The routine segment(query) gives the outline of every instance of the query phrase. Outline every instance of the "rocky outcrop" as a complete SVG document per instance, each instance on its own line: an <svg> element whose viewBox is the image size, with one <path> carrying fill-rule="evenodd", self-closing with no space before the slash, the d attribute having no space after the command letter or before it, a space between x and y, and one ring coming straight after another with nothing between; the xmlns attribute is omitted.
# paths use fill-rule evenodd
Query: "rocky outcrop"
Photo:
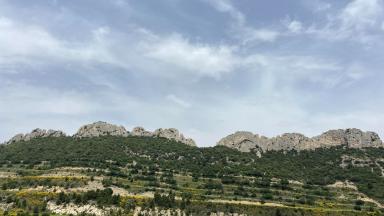
<svg viewBox="0 0 384 216"><path fill-rule="evenodd" d="M134 128L133 129L131 133L132 136L149 137L153 136L152 132L148 131L147 131L142 127L136 127Z"/></svg>
<svg viewBox="0 0 384 216"><path fill-rule="evenodd" d="M384 147L384 145L377 133L371 132L364 132L358 129L348 129L344 130L341 129L337 130L330 130L318 136L310 138L298 133L287 133L277 137L269 138L248 132L241 131L230 135L220 140L217 145L225 146L236 149L243 152L247 152L254 151L259 154L264 152L273 150L275 151L284 150L282 151L295 150L299 151L304 150L310 150L318 148L325 148L335 146L345 146L349 148L379 147Z"/></svg>
<svg viewBox="0 0 384 216"><path fill-rule="evenodd" d="M85 138L105 136L116 136L125 137L129 136L152 137L160 137L172 140L183 143L190 146L196 146L194 140L189 138L185 138L184 135L174 128L165 129L159 128L153 132L147 131L142 127L137 127L133 128L132 132L127 131L123 126L119 126L100 121L94 123L85 125L81 127L72 137L79 138ZM54 137L67 136L61 131L50 130L34 129L31 133L27 134L18 134L11 139L6 144L22 141L27 141L34 138L41 137Z"/></svg>
<svg viewBox="0 0 384 216"><path fill-rule="evenodd" d="M155 130L153 134L154 136L161 137L177 141L191 146L196 146L196 145L193 139L186 139L183 134L178 131L178 130L174 128L164 129L160 128L156 130Z"/></svg>
<svg viewBox="0 0 384 216"><path fill-rule="evenodd" d="M18 134L16 135L7 142L8 144L21 141L28 141L34 138L49 137L62 137L67 135L64 132L55 130L50 130L40 129L38 128L33 130L29 133L25 134Z"/></svg>
<svg viewBox="0 0 384 216"><path fill-rule="evenodd" d="M187 138L185 138L183 134L178 131L177 129L173 128L164 129L162 128L157 129L153 132L147 131L142 127L136 127L132 130L131 135L134 136L153 137L160 137L168 139L177 141L185 144L191 146L196 146L196 145L193 139Z"/></svg>
<svg viewBox="0 0 384 216"><path fill-rule="evenodd" d="M119 126L100 121L94 123L82 126L77 132L74 136L74 137L79 138L91 137L110 136L120 136L125 137L129 135L129 133L123 126Z"/></svg>
<svg viewBox="0 0 384 216"><path fill-rule="evenodd" d="M383 143L377 133L371 132L364 132L358 129L354 129L338 130L331 130L326 132L319 136L314 138L317 142L327 146L332 145L345 145L351 148L377 147L383 147Z"/></svg>

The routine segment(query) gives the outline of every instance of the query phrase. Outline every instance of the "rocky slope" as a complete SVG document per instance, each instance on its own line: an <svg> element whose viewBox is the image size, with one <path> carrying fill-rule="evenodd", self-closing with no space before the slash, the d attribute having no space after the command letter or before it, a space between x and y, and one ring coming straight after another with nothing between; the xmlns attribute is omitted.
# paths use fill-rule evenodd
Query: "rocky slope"
<svg viewBox="0 0 384 216"><path fill-rule="evenodd" d="M154 137L162 137L168 139L174 140L185 144L191 146L196 146L194 140L185 138L184 135L174 128L165 129L161 128L158 129L153 132L147 131L141 127L136 127L130 132L126 130L123 126L117 126L106 122L99 121L94 123L81 126L79 130L72 136L79 139L84 138L106 136L108 135L113 136L119 136L124 137L131 136ZM66 134L60 131L51 130L35 129L31 133L25 134L19 134L10 139L7 143L8 144L15 142L23 141L27 141L34 138L45 137L57 137L66 136Z"/></svg>
<svg viewBox="0 0 384 216"><path fill-rule="evenodd" d="M282 150L286 151L289 150L308 150L325 147L340 146L342 145L351 148L378 147L384 147L384 145L377 133L371 132L364 132L358 129L346 129L344 130L340 129L338 130L330 130L318 136L310 138L298 133L287 133L276 137L270 138L251 133L251 132L240 131L230 135L220 140L217 145L225 146L236 149L243 152L255 151L259 155L264 152L273 150L277 151Z"/></svg>

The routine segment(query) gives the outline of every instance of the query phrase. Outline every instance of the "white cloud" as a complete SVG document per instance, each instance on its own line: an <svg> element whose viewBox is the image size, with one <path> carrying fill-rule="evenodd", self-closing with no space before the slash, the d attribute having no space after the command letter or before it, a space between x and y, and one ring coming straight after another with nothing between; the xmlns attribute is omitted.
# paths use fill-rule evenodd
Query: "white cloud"
<svg viewBox="0 0 384 216"><path fill-rule="evenodd" d="M0 106L0 114L8 116L25 115L33 113L35 115L40 115L44 114L49 115L79 115L89 113L94 109L94 104L88 101L85 96L78 93L80 92L63 92L56 90L46 88L27 85L23 83L15 84L17 83L12 83L1 88L2 94L0 95L0 99L2 102L2 106Z"/></svg>
<svg viewBox="0 0 384 216"><path fill-rule="evenodd" d="M372 27L376 25L379 19L383 17L383 10L381 0L353 0L344 8L339 16L342 22L344 28L352 28L358 30L362 30L368 27Z"/></svg>
<svg viewBox="0 0 384 216"><path fill-rule="evenodd" d="M72 43L59 39L40 26L18 23L8 18L2 17L0 20L0 62L4 64L9 63L21 63L34 64L45 63L54 60L89 61L98 61L103 57L97 48L97 43L103 32L95 32L95 39L87 43Z"/></svg>
<svg viewBox="0 0 384 216"><path fill-rule="evenodd" d="M48 55L52 55L61 49L61 45L59 41L58 41L45 31L37 26L27 26L19 25L15 24L12 20L2 17L0 20L0 50L3 50L0 54L2 56L23 56L40 54L45 53ZM39 50L41 52L36 52Z"/></svg>
<svg viewBox="0 0 384 216"><path fill-rule="evenodd" d="M257 29L249 28L245 28L243 29L242 40L243 40L242 43L245 44L251 42L258 41L269 42L273 42L279 37L280 33L276 31L267 29Z"/></svg>
<svg viewBox="0 0 384 216"><path fill-rule="evenodd" d="M308 83L317 84L325 88L331 88L339 84L346 82L354 82L359 79L355 79L351 80L351 77L344 75L346 68L338 63L331 60L318 57L304 56L295 56L293 55L289 56L269 55L263 54L265 55L251 55L243 60L243 65L248 69L246 70L256 71L261 74L264 80L262 82L266 89L273 91L280 87L287 86L285 87L293 88L296 84L301 82Z"/></svg>
<svg viewBox="0 0 384 216"><path fill-rule="evenodd" d="M328 10L332 7L332 4L325 2L318 1L316 7L315 11L316 10L318 12L322 12Z"/></svg>
<svg viewBox="0 0 384 216"><path fill-rule="evenodd" d="M182 108L187 108L191 107L191 104L182 99L178 97L173 94L170 94L166 96L166 99L178 105L179 106L184 107Z"/></svg>
<svg viewBox="0 0 384 216"><path fill-rule="evenodd" d="M173 35L166 38L158 38L154 41L149 42L147 41L142 43L142 47L144 48L144 55L152 59L158 60L182 70L186 70L199 76L209 76L219 78L222 74L231 72L234 68L236 64L236 57L234 56L232 48L224 45L220 46L214 46L206 44L192 43L179 35Z"/></svg>
<svg viewBox="0 0 384 216"><path fill-rule="evenodd" d="M315 24L305 30L304 33L314 35L324 39L333 41L342 40L347 40L356 41L363 44L374 44L381 41L381 36L378 30L384 19L384 13L383 2L380 0L351 0L345 7L341 8L339 12L327 15L327 23L321 27Z"/></svg>
<svg viewBox="0 0 384 216"><path fill-rule="evenodd" d="M245 24L246 20L245 15L233 6L230 0L207 0L208 2L212 4L215 8L216 9L221 12L229 13L230 16L235 20L236 20L237 24L242 26L243 25Z"/></svg>
<svg viewBox="0 0 384 216"><path fill-rule="evenodd" d="M200 43L193 43L180 35L174 34L167 36L158 36L147 30L143 29L131 29L130 34L125 37L120 37L107 27L101 27L92 31L92 39L86 42L74 43L60 40L41 27L21 24L16 23L9 19L0 18L0 62L2 65L18 63L37 64L40 62L47 63L54 61L79 62L92 64L95 63L105 63L128 69L135 68L150 68L150 65L161 65L176 68L167 72L168 73L176 72L181 73L186 72L193 76L201 77L204 76L219 78L222 74L231 72L236 64L236 60L233 54L233 48L225 45L212 45ZM159 68L154 68L151 70L156 70Z"/></svg>
<svg viewBox="0 0 384 216"><path fill-rule="evenodd" d="M207 0L214 8L220 12L227 13L230 15L235 22L231 30L231 35L235 35L235 39L236 38L240 39L241 43L245 44L253 42L273 42L280 36L280 32L276 30L265 28L257 28L249 26L246 21L246 16L232 4L231 0Z"/></svg>
<svg viewBox="0 0 384 216"><path fill-rule="evenodd" d="M302 23L300 21L294 20L292 21L291 21L287 23L287 28L291 31L289 32L296 33L300 33L302 31L303 27Z"/></svg>

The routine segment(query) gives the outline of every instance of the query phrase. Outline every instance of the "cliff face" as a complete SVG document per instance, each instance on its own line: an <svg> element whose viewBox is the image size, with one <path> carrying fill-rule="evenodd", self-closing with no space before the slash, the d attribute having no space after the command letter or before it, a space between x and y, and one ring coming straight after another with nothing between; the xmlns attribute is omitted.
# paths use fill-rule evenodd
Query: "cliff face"
<svg viewBox="0 0 384 216"><path fill-rule="evenodd" d="M319 148L324 148L343 145L349 148L379 147L384 147L384 145L379 136L373 132L364 132L358 129L348 129L344 130L341 129L337 130L330 130L318 136L310 138L298 133L287 133L277 137L269 138L248 132L241 131L230 135L220 140L217 145L225 146L236 149L243 152L255 151L259 154L263 152L274 150L276 151L283 150L285 151L290 150L297 150L297 151L314 149Z"/></svg>

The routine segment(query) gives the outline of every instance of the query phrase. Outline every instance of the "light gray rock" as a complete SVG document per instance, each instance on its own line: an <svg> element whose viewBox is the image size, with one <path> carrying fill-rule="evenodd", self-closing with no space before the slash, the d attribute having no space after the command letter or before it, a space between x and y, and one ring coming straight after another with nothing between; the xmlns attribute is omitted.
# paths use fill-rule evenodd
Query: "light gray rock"
<svg viewBox="0 0 384 216"><path fill-rule="evenodd" d="M184 143L190 146L197 146L195 141L191 138L186 138L188 139L185 139Z"/></svg>
<svg viewBox="0 0 384 216"><path fill-rule="evenodd" d="M260 145L261 141L259 136L247 131L238 131L233 134L229 135L218 142L217 145L227 146L228 147L236 149L243 152L249 152L256 149L260 147Z"/></svg>
<svg viewBox="0 0 384 216"><path fill-rule="evenodd" d="M383 147L383 143L377 133L371 132L364 132L359 129L353 128L352 129L340 130L331 130L326 132L319 136L314 138L323 145L331 146L340 145L345 145L350 148L354 148L375 147Z"/></svg>
<svg viewBox="0 0 384 216"><path fill-rule="evenodd" d="M13 137L7 142L8 144L16 142L23 141L24 139L24 134L20 133L21 134L18 134Z"/></svg>
<svg viewBox="0 0 384 216"><path fill-rule="evenodd" d="M341 129L337 130L330 130L318 136L310 138L298 133L287 133L277 137L269 138L248 132L242 131L232 134L220 140L217 145L225 146L236 149L243 152L247 152L254 151L258 154L268 151L278 151L282 150L284 151L295 150L299 151L304 150L312 150L318 148L325 148L342 145L351 148L378 147L384 147L384 145L377 133L371 132L364 132L358 129L348 129L344 130Z"/></svg>
<svg viewBox="0 0 384 216"><path fill-rule="evenodd" d="M82 126L77 132L74 136L74 137L79 138L92 137L109 136L107 135L114 136L120 136L125 137L129 135L129 133L123 126L119 126L100 121L94 123Z"/></svg>
<svg viewBox="0 0 384 216"><path fill-rule="evenodd" d="M16 135L7 142L7 144L8 144L21 141L28 141L35 138L46 137L62 137L67 135L64 132L56 130L51 130L40 129L38 128L33 130L29 133L25 134L18 134Z"/></svg>
<svg viewBox="0 0 384 216"><path fill-rule="evenodd" d="M162 128L158 129L153 132L147 131L142 127L137 127L133 128L132 132L127 131L123 126L119 126L100 121L94 123L85 125L79 128L79 130L72 137L79 138L107 136L118 136L125 137L129 136L152 137L162 137L168 139L177 141L185 144L191 146L196 146L196 145L193 139L187 138L175 128L163 129ZM18 134L6 143L10 143L22 141L27 141L34 138L39 137L54 137L67 136L61 131L50 130L34 129L31 133L25 134Z"/></svg>
<svg viewBox="0 0 384 216"><path fill-rule="evenodd" d="M136 127L131 131L131 135L134 136L146 137L150 137L153 136L153 133L149 131L147 131L142 127Z"/></svg>
<svg viewBox="0 0 384 216"><path fill-rule="evenodd" d="M172 140L173 140L192 146L196 146L194 140L190 139L186 139L183 134L178 131L178 130L174 128L171 128L165 129L160 128L156 130L153 133L154 136L166 138Z"/></svg>

